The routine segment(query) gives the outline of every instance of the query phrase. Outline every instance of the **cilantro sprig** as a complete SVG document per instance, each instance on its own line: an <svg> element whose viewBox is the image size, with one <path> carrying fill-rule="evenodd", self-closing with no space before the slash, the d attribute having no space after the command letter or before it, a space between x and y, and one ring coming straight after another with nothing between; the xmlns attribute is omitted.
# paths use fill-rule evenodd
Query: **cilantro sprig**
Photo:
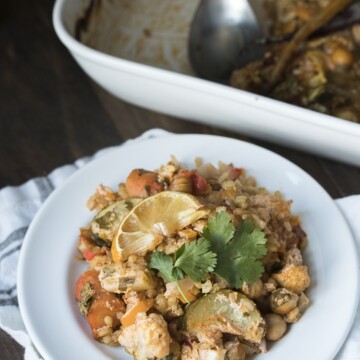
<svg viewBox="0 0 360 360"><path fill-rule="evenodd" d="M206 273L214 271L216 263L216 254L209 250L211 244L205 239L202 238L183 245L172 256L159 252L155 252L152 254L149 266L152 268L157 269L161 274L166 283L174 281L177 282L187 276L194 281L203 281L206 277ZM178 285L180 292L182 291ZM185 299L187 298L182 294Z"/></svg>
<svg viewBox="0 0 360 360"><path fill-rule="evenodd" d="M261 260L267 251L266 246L266 240L264 232L255 226L253 222L246 220L236 229L232 222L230 215L225 212L219 212L213 217L209 218L208 225L202 233L202 237L210 242L210 249L217 254L217 263L214 272L226 280L231 288L241 288L244 282L249 283L253 283L262 275L264 268Z"/></svg>
<svg viewBox="0 0 360 360"><path fill-rule="evenodd" d="M235 288L240 289L245 281L247 283L252 283L262 275L264 268L261 260L267 251L265 234L250 221L246 220L237 228L233 225L231 217L225 212L219 212L213 217L209 218L207 227L204 228L201 239L183 245L172 256L159 252L155 252L152 254L149 266L158 270L161 274L165 282L179 281L187 276L192 280L197 282L205 280L206 273L213 272L226 280L231 288Z"/></svg>

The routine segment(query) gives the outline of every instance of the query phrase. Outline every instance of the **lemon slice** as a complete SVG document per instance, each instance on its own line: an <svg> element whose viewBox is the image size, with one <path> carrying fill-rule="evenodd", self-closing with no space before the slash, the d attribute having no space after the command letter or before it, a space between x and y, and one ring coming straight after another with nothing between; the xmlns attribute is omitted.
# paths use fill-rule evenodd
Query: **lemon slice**
<svg viewBox="0 0 360 360"><path fill-rule="evenodd" d="M133 208L123 220L119 227L118 231L113 240L111 249L112 257L115 262L126 260L130 255L135 254L143 255L147 252L155 249L156 246L160 244L165 237L169 236L182 229L199 219L207 215L208 211L200 201L195 197L191 195L179 192L171 191L163 191L153 196L146 198Z"/></svg>

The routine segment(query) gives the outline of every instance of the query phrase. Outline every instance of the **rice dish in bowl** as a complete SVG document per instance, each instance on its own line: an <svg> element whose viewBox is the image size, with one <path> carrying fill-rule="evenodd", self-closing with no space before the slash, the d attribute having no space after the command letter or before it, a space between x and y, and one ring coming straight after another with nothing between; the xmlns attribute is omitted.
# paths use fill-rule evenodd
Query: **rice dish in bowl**
<svg viewBox="0 0 360 360"><path fill-rule="evenodd" d="M291 200L284 199L279 192L270 192L258 186L254 178L247 175L245 169L229 164L219 163L217 167L197 159L195 169L186 169L175 158L156 170L134 169L116 191L100 184L87 203L90 210L95 210L96 214L91 222L80 230L78 249L90 268L78 278L76 285L76 300L91 329L95 339L109 345L122 345L135 359L244 359L249 355L267 351L269 343L279 340L291 330L289 325L299 321L310 302L304 293L311 283L307 268L303 263L302 253L307 243L307 237L301 226L298 216L291 213Z"/></svg>

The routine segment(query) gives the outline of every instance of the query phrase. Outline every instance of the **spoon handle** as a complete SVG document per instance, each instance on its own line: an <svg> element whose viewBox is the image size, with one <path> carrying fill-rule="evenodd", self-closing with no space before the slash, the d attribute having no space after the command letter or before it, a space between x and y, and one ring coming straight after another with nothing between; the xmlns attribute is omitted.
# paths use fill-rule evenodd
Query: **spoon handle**
<svg viewBox="0 0 360 360"><path fill-rule="evenodd" d="M354 24L360 21L360 0L354 0L352 3L339 13L331 20L320 29L313 34L315 35L325 35L332 32L337 31Z"/></svg>
<svg viewBox="0 0 360 360"><path fill-rule="evenodd" d="M355 0L333 0L316 16L307 22L297 31L295 35L290 42L286 45L284 50L281 54L279 60L276 64L272 72L270 80L266 90L268 92L276 85L280 78L282 73L293 54L301 43L308 38L308 37L327 23L337 14L346 8L346 7Z"/></svg>
<svg viewBox="0 0 360 360"><path fill-rule="evenodd" d="M360 0L355 0L353 4L352 4L342 11L326 24L309 36L310 38L327 35L333 32L338 31L360 22ZM282 35L264 37L255 41L260 45L267 45L280 43L284 42L289 41L293 38L297 31L298 30Z"/></svg>

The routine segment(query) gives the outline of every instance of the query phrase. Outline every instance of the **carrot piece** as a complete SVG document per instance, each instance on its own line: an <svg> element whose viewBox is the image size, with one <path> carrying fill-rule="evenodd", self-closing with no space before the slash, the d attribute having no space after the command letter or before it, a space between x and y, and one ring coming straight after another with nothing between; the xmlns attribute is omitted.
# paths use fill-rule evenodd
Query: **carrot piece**
<svg viewBox="0 0 360 360"><path fill-rule="evenodd" d="M95 270L88 270L79 277L76 283L75 296L80 305L80 309L86 309L86 313L84 314L95 338L98 339L102 338L101 330L105 325L106 327L105 318L110 316L112 323L112 328L114 329L119 325L119 321L117 317L117 313L125 311L125 306L123 301L115 296L115 294L107 292L101 287L101 284L98 278L99 273ZM88 291L84 292L85 286L88 285Z"/></svg>
<svg viewBox="0 0 360 360"><path fill-rule="evenodd" d="M143 301L141 300L138 302L128 310L126 312L122 318L121 317L121 322L124 327L127 327L135 323L136 317L137 314L141 312L146 312L151 308L152 304L150 301Z"/></svg>
<svg viewBox="0 0 360 360"><path fill-rule="evenodd" d="M138 197L143 198L148 196L153 195L163 190L163 185L157 181L158 174L155 172L149 171L142 169L134 169L128 176L126 182L126 190L129 197Z"/></svg>

